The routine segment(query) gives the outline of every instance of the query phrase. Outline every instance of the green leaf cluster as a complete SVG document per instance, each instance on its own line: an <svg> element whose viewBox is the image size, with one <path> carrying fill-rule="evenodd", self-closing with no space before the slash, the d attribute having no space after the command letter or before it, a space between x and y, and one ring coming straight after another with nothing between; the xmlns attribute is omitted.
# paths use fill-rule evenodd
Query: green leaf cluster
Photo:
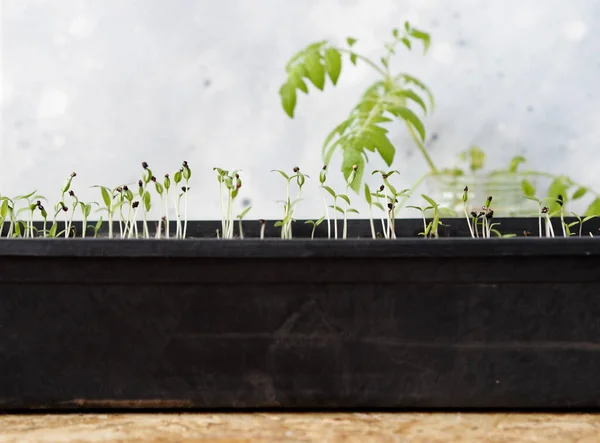
<svg viewBox="0 0 600 443"><path fill-rule="evenodd" d="M318 90L323 90L328 77L334 86L340 78L344 55L348 55L351 63L356 65L359 60L375 70L381 78L369 87L362 95L357 105L352 109L347 118L336 126L327 137L322 148L322 154L325 165L329 164L336 150L342 151L342 171L347 181L352 173L353 166L358 166L358 172L351 186L357 193L360 188L363 173L369 158L367 153L376 153L391 167L397 150L389 136L389 130L385 125L397 121L406 124L413 138L430 164L433 165L423 146L426 136L425 126L415 107L425 115L435 107L433 95L427 86L417 78L405 73L393 74L390 70L390 60L399 44L412 50L414 40L421 41L426 52L430 45L429 34L414 28L406 21L402 34L397 28L392 31L393 41L385 45L386 54L377 63L355 52L354 47L358 40L350 37L346 39L347 48L337 47L328 41L321 41L311 44L293 56L286 66L287 79L279 91L283 108L287 115L293 118L297 102L298 91L308 94L308 84L312 83Z"/></svg>

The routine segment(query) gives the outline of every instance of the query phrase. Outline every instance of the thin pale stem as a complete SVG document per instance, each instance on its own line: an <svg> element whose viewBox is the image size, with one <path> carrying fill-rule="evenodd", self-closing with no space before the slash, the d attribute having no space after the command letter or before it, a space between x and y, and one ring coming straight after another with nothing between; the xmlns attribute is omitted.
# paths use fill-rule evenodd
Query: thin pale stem
<svg viewBox="0 0 600 443"><path fill-rule="evenodd" d="M371 232L373 240L374 239L376 239L376 235L373 218L372 211L372 207L373 206L369 205L369 217Z"/></svg>
<svg viewBox="0 0 600 443"><path fill-rule="evenodd" d="M183 234L183 238L186 238L187 233L188 217L188 200L189 186L189 182L186 178L186 190L184 198L184 221Z"/></svg>

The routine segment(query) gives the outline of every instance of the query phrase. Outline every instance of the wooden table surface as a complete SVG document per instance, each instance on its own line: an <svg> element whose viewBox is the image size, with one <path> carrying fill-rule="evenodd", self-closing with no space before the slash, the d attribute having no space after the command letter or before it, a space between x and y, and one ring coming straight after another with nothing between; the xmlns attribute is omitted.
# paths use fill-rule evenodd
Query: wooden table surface
<svg viewBox="0 0 600 443"><path fill-rule="evenodd" d="M257 442L261 443L298 442L400 442L420 443L461 442L525 443L529 442L584 443L600 442L600 415L580 414L477 414L455 413L294 413L285 414L263 413L199 414L131 414L0 415L0 442L158 442L211 442L228 443Z"/></svg>

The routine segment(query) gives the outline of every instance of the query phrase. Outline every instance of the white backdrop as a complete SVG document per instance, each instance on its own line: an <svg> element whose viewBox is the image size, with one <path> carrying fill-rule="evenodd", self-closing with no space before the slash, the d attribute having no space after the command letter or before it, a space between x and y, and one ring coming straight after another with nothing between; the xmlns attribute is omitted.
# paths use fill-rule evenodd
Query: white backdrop
<svg viewBox="0 0 600 443"><path fill-rule="evenodd" d="M73 186L81 198L101 200L98 192L87 187L96 184L113 186L139 178L141 161L147 161L158 175L174 172L182 160L188 160L193 171L190 218L219 218L218 187L211 167L243 169L243 194L254 206L249 218L280 217L279 200L285 192L281 178L269 172L273 168L289 169L297 165L316 178L321 165L320 150L324 137L346 114L373 77L367 67L344 66L338 87L300 97L295 120L290 120L281 109L277 92L284 77L284 64L298 50L313 41L329 38L342 42L348 34L359 39L358 50L377 58L392 29L407 20L432 33L433 45L427 56L402 52L395 61L396 66L423 79L434 91L438 105L434 115L426 119L430 148L438 164L451 167L457 153L475 142L488 151L490 166L498 166L520 152L527 156L532 167L575 176L580 181L599 189L600 95L600 2L596 0L451 0L93 0L2 0L2 135L0 149L0 194L11 195L37 190L52 200L58 199L60 185L72 170L78 173ZM402 174L400 187L407 187L426 171L426 165L399 125L393 140L399 149L395 166ZM318 218L322 213L315 179L297 215Z"/></svg>

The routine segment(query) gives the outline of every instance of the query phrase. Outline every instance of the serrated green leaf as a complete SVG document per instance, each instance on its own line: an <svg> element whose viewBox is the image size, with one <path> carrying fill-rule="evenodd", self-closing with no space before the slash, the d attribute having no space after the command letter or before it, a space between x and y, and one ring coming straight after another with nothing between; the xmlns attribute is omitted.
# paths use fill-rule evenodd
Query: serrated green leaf
<svg viewBox="0 0 600 443"><path fill-rule="evenodd" d="M597 197L590 205L587 209L585 213L585 216L600 216L600 197Z"/></svg>
<svg viewBox="0 0 600 443"><path fill-rule="evenodd" d="M355 179L350 186L355 192L359 192L360 186L362 182L362 178L364 171L365 162L362 151L357 149L347 148L343 150L342 171L346 180L348 179L353 170L354 165L358 166Z"/></svg>
<svg viewBox="0 0 600 443"><path fill-rule="evenodd" d="M417 115L409 109L405 107L395 107L389 111L396 116L403 119L414 127L418 133L422 141L425 142L426 134L424 125Z"/></svg>
<svg viewBox="0 0 600 443"><path fill-rule="evenodd" d="M409 89L405 89L398 91L394 92L395 96L408 98L420 106L422 110L426 113L428 112L427 107L425 103L421 97L413 91Z"/></svg>
<svg viewBox="0 0 600 443"><path fill-rule="evenodd" d="M369 134L369 138L373 143L373 145L382 158L388 166L391 166L393 162L395 154L395 148L391 142L386 134L381 132L379 133L373 133Z"/></svg>
<svg viewBox="0 0 600 443"><path fill-rule="evenodd" d="M347 37L346 40L348 46L352 47L357 41L357 39L351 37Z"/></svg>
<svg viewBox="0 0 600 443"><path fill-rule="evenodd" d="M588 192L588 189L584 187L579 187L572 196L571 199L574 200L581 198Z"/></svg>
<svg viewBox="0 0 600 443"><path fill-rule="evenodd" d="M420 89L425 92L429 99L431 111L435 108L435 100L433 95L431 91L428 86L421 81L415 77L408 74L402 73L395 78L399 79L403 79L406 83L414 85Z"/></svg>
<svg viewBox="0 0 600 443"><path fill-rule="evenodd" d="M424 52L426 53L430 47L431 42L431 38L429 34L425 32L413 28L408 31L408 32L410 36L417 39L422 41L424 46Z"/></svg>
<svg viewBox="0 0 600 443"><path fill-rule="evenodd" d="M292 118L294 117L294 112L297 100L296 95L296 90L295 86L288 82L281 86L279 93L281 99L281 103L284 110L289 117Z"/></svg>
<svg viewBox="0 0 600 443"><path fill-rule="evenodd" d="M321 62L321 58L318 52L311 52L306 55L305 60L306 74L311 83L320 90L323 90L325 81L325 68Z"/></svg>
<svg viewBox="0 0 600 443"><path fill-rule="evenodd" d="M308 87L305 82L301 77L297 76L293 76L289 78L289 80L293 85L295 88L301 90L303 93L308 94L309 90L308 91Z"/></svg>
<svg viewBox="0 0 600 443"><path fill-rule="evenodd" d="M528 180L524 178L521 182L521 187L524 195L528 197L534 197L536 193L536 190L532 183Z"/></svg>
<svg viewBox="0 0 600 443"><path fill-rule="evenodd" d="M333 84L336 85L341 71L342 63L342 59L341 55L339 51L333 48L327 48L324 54L325 68Z"/></svg>

